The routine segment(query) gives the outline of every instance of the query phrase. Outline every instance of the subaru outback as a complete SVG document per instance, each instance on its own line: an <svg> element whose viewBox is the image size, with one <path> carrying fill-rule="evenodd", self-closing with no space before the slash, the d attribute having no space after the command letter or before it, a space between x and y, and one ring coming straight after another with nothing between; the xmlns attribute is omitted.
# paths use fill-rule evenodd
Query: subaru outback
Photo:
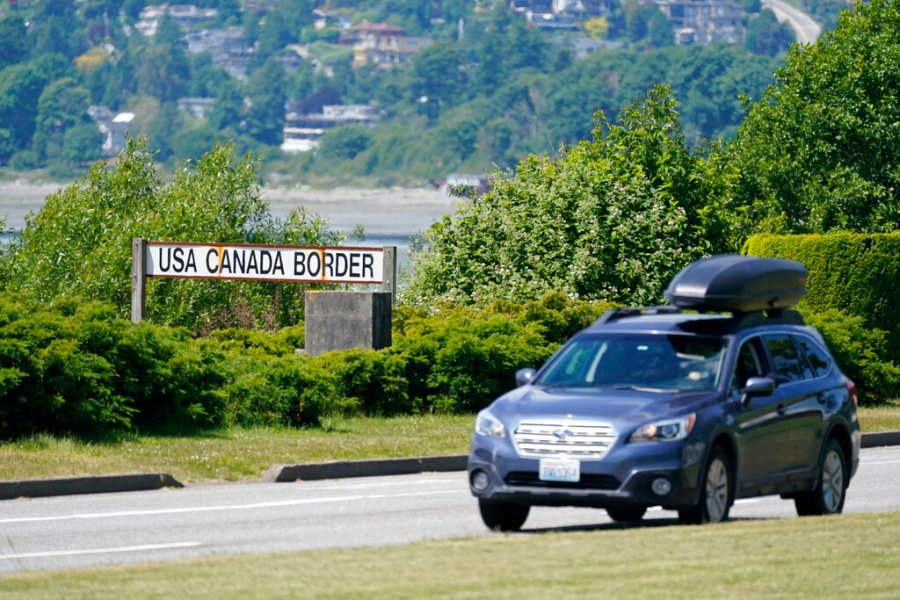
<svg viewBox="0 0 900 600"><path fill-rule="evenodd" d="M486 527L511 532L522 528L532 506L582 506L603 508L614 521L639 521L650 506L676 511L684 524L727 520L734 499L775 494L793 501L800 516L841 513L848 485L857 468L861 436L856 415L856 385L841 372L820 334L791 309L805 293L806 269L799 262L723 254L693 263L676 275L665 293L669 306L612 309L563 345L540 369L522 369L515 374L519 387L499 398L477 415L468 464L469 483Z"/></svg>

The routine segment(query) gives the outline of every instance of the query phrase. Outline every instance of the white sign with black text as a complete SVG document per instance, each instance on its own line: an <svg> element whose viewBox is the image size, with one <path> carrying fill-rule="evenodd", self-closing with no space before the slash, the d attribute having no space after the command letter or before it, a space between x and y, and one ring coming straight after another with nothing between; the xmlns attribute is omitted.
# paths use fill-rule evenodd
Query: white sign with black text
<svg viewBox="0 0 900 600"><path fill-rule="evenodd" d="M215 244L151 241L146 243L146 276L162 277L255 280L308 282L377 284L384 282L384 250L380 248L280 246L243 244Z"/></svg>

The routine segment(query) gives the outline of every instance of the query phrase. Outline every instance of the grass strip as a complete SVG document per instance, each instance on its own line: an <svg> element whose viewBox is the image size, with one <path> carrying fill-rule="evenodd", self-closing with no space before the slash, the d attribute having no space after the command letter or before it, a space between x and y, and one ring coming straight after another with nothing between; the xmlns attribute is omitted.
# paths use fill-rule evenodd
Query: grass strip
<svg viewBox="0 0 900 600"><path fill-rule="evenodd" d="M330 419L319 429L267 428L235 429L196 435L150 436L127 436L111 442L92 442L42 435L0 444L0 480L14 480L140 472L168 472L181 482L256 480L272 465L334 461L467 454L474 416L421 416L417 417Z"/></svg>
<svg viewBox="0 0 900 600"><path fill-rule="evenodd" d="M110 442L94 442L40 435L13 442L0 443L0 480L12 480L144 472L167 472L183 483L206 481L245 481L259 479L264 471L274 465L349 460L450 455L468 453L474 417L469 415L430 415L387 418L338 418L326 420L321 429L265 428L235 429L191 435L151 436L128 435ZM900 430L900 398L882 406L859 408L860 420L865 432Z"/></svg>
<svg viewBox="0 0 900 600"><path fill-rule="evenodd" d="M659 526L534 534L500 535L381 548L363 548L260 555L223 556L166 563L76 571L11 575L0 579L0 598L251 598L512 598L545 597L586 598L896 598L900 577L896 541L900 535L900 512L833 517L731 522L711 527Z"/></svg>

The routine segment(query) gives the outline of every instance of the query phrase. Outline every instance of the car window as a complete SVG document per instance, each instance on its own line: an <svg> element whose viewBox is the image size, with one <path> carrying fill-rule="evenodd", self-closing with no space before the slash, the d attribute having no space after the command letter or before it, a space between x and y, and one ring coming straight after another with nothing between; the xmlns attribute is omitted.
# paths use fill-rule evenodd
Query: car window
<svg viewBox="0 0 900 600"><path fill-rule="evenodd" d="M743 390L746 385L747 380L751 377L763 376L764 374L762 363L756 344L756 340L747 340L742 345L738 353L734 371L730 383L730 389L733 395L738 394Z"/></svg>
<svg viewBox="0 0 900 600"><path fill-rule="evenodd" d="M586 387L650 388L662 390L714 389L718 382L725 342L719 338L698 336L645 334L624 335L604 334L600 335L581 336L570 343L549 363L535 382L538 385Z"/></svg>
<svg viewBox="0 0 900 600"><path fill-rule="evenodd" d="M777 382L784 383L799 381L803 380L803 370L801 358L791 338L785 334L765 336L765 341L771 362L772 373Z"/></svg>
<svg viewBox="0 0 900 600"><path fill-rule="evenodd" d="M805 358L811 372L809 378L826 376L831 368L831 362L828 353L812 339L802 335L794 337L797 344Z"/></svg>

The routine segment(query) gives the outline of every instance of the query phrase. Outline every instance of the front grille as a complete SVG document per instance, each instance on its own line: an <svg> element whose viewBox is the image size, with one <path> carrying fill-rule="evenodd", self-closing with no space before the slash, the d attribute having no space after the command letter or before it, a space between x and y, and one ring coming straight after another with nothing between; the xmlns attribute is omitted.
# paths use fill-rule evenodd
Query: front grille
<svg viewBox="0 0 900 600"><path fill-rule="evenodd" d="M609 423L553 421L522 421L516 429L513 437L518 453L524 457L547 457L564 456L581 459L599 460L603 458L616 440L616 431Z"/></svg>
<svg viewBox="0 0 900 600"><path fill-rule="evenodd" d="M578 489L615 490L619 488L620 484L619 480L615 477L608 475L581 474L579 482L550 482L540 480L537 472L514 471L508 474L504 480L507 485L514 486L544 487Z"/></svg>

